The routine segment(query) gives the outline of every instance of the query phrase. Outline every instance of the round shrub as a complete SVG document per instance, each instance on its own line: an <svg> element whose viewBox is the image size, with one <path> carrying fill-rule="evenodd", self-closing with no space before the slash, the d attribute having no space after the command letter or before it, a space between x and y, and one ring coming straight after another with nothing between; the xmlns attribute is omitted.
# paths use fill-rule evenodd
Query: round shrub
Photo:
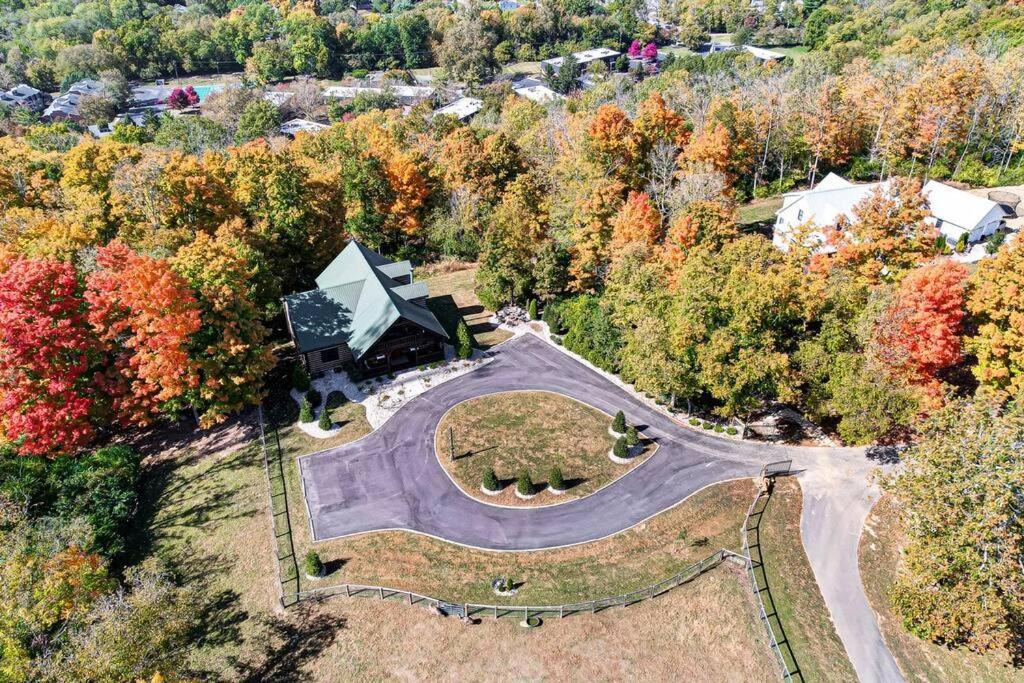
<svg viewBox="0 0 1024 683"><path fill-rule="evenodd" d="M714 425L710 422L706 422L702 424L702 428L706 430L710 430L713 429Z"/></svg>
<svg viewBox="0 0 1024 683"><path fill-rule="evenodd" d="M345 403L346 399L343 393L339 391L332 391L326 396L325 407L329 410L333 410L339 407Z"/></svg>
<svg viewBox="0 0 1024 683"><path fill-rule="evenodd" d="M612 424L612 430L618 433L626 433L627 425L624 413L620 410L615 415Z"/></svg>
<svg viewBox="0 0 1024 683"><path fill-rule="evenodd" d="M313 410L307 398L303 398L300 406L299 417L300 422L307 423L313 422L314 419Z"/></svg>
<svg viewBox="0 0 1024 683"><path fill-rule="evenodd" d="M722 425L718 424L717 423L714 427L714 431L717 433L722 433L726 430L725 429Z"/></svg>
<svg viewBox="0 0 1024 683"><path fill-rule="evenodd" d="M692 426L698 426L702 423L699 419L695 418L689 418L688 423Z"/></svg>
<svg viewBox="0 0 1024 683"><path fill-rule="evenodd" d="M738 432L736 428L731 426L726 429L726 433L730 435L736 435Z"/></svg>
<svg viewBox="0 0 1024 683"><path fill-rule="evenodd" d="M613 447L613 456L624 459L628 457L629 453L629 449L625 437L619 437L616 441Z"/></svg>
<svg viewBox="0 0 1024 683"><path fill-rule="evenodd" d="M330 430L333 426L333 422L330 416L330 411L325 407L320 413L318 423L318 427L323 430Z"/></svg>
<svg viewBox="0 0 1024 683"><path fill-rule="evenodd" d="M325 571L325 567L317 552L310 550L306 555L304 561L304 569L307 576L318 577L323 576Z"/></svg>
<svg viewBox="0 0 1024 683"><path fill-rule="evenodd" d="M313 408L319 407L322 401L322 396L319 391L314 389L309 389L306 393L305 397Z"/></svg>
<svg viewBox="0 0 1024 683"><path fill-rule="evenodd" d="M495 472L492 468L488 468L484 473L482 481L483 488L489 491L498 491L500 488L500 484Z"/></svg>
<svg viewBox="0 0 1024 683"><path fill-rule="evenodd" d="M311 381L309 375L301 364L295 364L292 374L292 382L295 389L301 392L305 392L309 390L311 385Z"/></svg>
<svg viewBox="0 0 1024 683"><path fill-rule="evenodd" d="M640 438L637 430L635 426L628 426L626 430L625 435L626 444L631 447L636 446L640 443Z"/></svg>
<svg viewBox="0 0 1024 683"><path fill-rule="evenodd" d="M548 483L550 487L555 490L562 491L566 489L566 485L564 480L562 470L556 466L551 468L549 475L549 479Z"/></svg>
<svg viewBox="0 0 1024 683"><path fill-rule="evenodd" d="M534 489L534 485L528 471L522 470L519 474L517 480L517 490L520 495L526 496L533 495L535 491Z"/></svg>

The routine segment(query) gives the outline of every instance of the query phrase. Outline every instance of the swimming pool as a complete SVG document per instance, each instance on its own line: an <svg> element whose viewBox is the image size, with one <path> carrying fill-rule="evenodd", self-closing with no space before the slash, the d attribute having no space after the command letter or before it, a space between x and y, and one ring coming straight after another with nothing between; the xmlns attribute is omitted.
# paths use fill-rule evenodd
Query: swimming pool
<svg viewBox="0 0 1024 683"><path fill-rule="evenodd" d="M224 89L224 85L197 85L193 87L199 98L200 103L204 101L208 95L214 92L219 92Z"/></svg>

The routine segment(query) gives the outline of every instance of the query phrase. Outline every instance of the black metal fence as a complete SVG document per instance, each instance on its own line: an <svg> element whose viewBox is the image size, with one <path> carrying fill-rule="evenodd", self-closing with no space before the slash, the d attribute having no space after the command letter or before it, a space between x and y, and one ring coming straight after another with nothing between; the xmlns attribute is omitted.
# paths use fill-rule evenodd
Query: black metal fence
<svg viewBox="0 0 1024 683"><path fill-rule="evenodd" d="M290 606L297 601L292 597L300 590L298 563L295 553L288 507L288 497L279 438L276 429L268 436L265 427L262 404L258 409L261 447L265 472L268 481L270 510L272 518L273 541L277 559L277 573L280 602L284 608Z"/></svg>
<svg viewBox="0 0 1024 683"><path fill-rule="evenodd" d="M772 650L776 657L783 680L788 682L803 681L796 659L778 617L768 584L767 577L762 559L760 541L760 522L771 496L771 486L759 489L745 517L742 536L746 567L758 605L760 619L765 628ZM791 460L768 463L762 469L762 478L770 478L789 474L791 470Z"/></svg>

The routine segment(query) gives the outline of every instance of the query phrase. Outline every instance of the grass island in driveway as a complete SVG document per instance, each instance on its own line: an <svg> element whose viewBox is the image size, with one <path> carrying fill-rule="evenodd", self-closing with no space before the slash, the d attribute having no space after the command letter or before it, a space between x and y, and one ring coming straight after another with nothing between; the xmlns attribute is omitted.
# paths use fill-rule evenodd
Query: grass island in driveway
<svg viewBox="0 0 1024 683"><path fill-rule="evenodd" d="M453 407L442 419L435 434L435 445L439 461L459 487L469 495L483 501L497 504L526 506L556 504L592 493L624 474L641 462L653 451L652 443L626 465L613 463L607 455L616 441L608 431L613 418L601 411L565 396L543 391L515 391L491 394L467 400ZM515 495L517 477L523 470L529 474L536 492L533 498L523 500ZM480 490L484 473L493 468L501 488L496 496L487 495ZM564 479L565 492L557 495L547 490L553 466L559 468ZM454 439L454 449L449 446L449 433Z"/></svg>

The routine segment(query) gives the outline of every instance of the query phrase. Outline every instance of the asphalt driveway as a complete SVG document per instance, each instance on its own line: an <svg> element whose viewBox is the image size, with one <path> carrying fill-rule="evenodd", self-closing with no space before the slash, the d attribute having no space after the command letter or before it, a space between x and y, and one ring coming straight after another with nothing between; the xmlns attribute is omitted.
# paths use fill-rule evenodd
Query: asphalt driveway
<svg viewBox="0 0 1024 683"><path fill-rule="evenodd" d="M379 429L359 441L299 460L314 538L318 540L383 529L410 529L464 545L493 550L533 550L588 542L622 531L676 504L703 487L723 480L756 475L763 463L790 457L785 448L726 440L688 430L640 402L597 373L529 333L502 344L491 362L472 372L442 384L412 400ZM517 509L495 507L466 496L447 476L434 453L434 429L445 412L461 401L487 394L513 390L545 390L559 392L611 414L622 408L631 424L645 425L645 434L660 445L653 457L601 491L584 498L549 507Z"/></svg>
<svg viewBox="0 0 1024 683"><path fill-rule="evenodd" d="M883 640L862 588L857 562L857 548L861 528L877 489L868 480L875 466L860 449L790 447L734 441L691 430L643 404L598 373L529 333L500 344L492 361L477 370L444 383L413 399L380 428L358 441L298 459L314 539L322 540L388 528L414 531L472 547L502 551L535 550L589 542L623 531L677 504L703 487L728 479L755 476L766 462L792 459L806 496L801 525L803 545L838 632L861 682L896 682L903 679ZM591 496L549 507L510 509L485 504L466 495L447 477L434 452L434 431L444 413L459 402L486 394L514 390L546 390L564 394L611 414L623 409L630 423L644 426L645 435L660 444L653 457Z"/></svg>

